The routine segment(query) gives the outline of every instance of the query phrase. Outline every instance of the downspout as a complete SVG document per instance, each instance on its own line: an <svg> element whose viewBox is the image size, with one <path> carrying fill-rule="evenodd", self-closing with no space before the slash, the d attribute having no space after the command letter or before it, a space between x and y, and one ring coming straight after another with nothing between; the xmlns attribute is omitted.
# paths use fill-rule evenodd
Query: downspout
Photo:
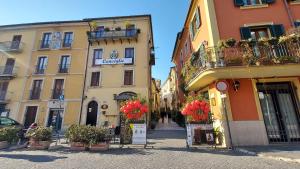
<svg viewBox="0 0 300 169"><path fill-rule="evenodd" d="M292 15L292 13L289 7L287 0L282 1L284 2L284 5L288 15L289 19L291 23L291 26L295 28L294 19Z"/></svg>
<svg viewBox="0 0 300 169"><path fill-rule="evenodd" d="M84 80L82 94L81 105L79 119L79 123L78 123L80 126L82 116L83 104L85 98L84 94L85 94L86 81L87 73L88 63L89 59L87 58L89 58L90 42L88 42L87 54L85 67ZM89 21L87 21L90 29L91 32L92 30L91 25L90 25Z"/></svg>

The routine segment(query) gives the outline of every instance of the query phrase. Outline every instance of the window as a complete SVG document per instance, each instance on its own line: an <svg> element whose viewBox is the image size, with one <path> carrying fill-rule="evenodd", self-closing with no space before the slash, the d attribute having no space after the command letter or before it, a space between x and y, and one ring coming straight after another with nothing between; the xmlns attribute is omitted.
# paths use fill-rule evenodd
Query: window
<svg viewBox="0 0 300 169"><path fill-rule="evenodd" d="M100 84L100 72L92 72L91 79L91 86L99 86Z"/></svg>
<svg viewBox="0 0 300 169"><path fill-rule="evenodd" d="M99 38L103 36L104 32L104 26L99 26L98 28L97 26L96 37L97 38Z"/></svg>
<svg viewBox="0 0 300 169"><path fill-rule="evenodd" d="M243 6L249 6L258 5L267 4L271 4L275 2L275 0L234 0L235 7L236 6L240 7Z"/></svg>
<svg viewBox="0 0 300 169"><path fill-rule="evenodd" d="M55 79L54 87L53 90L52 95L52 99L59 99L60 96L64 94L63 86L64 84L64 79Z"/></svg>
<svg viewBox="0 0 300 169"><path fill-rule="evenodd" d="M129 37L135 36L136 32L135 25L133 24L128 24L130 25L126 25L126 36Z"/></svg>
<svg viewBox="0 0 300 169"><path fill-rule="evenodd" d="M11 49L19 49L20 44L22 36L23 35L14 35L13 38L10 48Z"/></svg>
<svg viewBox="0 0 300 169"><path fill-rule="evenodd" d="M59 66L59 68L58 72L61 73L68 73L70 65L70 56L66 55L63 55L61 58Z"/></svg>
<svg viewBox="0 0 300 169"><path fill-rule="evenodd" d="M190 34L192 40L194 38L197 31L200 27L201 25L200 11L199 6L196 10L196 11L191 23L190 24Z"/></svg>
<svg viewBox="0 0 300 169"><path fill-rule="evenodd" d="M44 56L38 58L38 62L36 68L36 72L34 73L39 74L44 74L45 73L46 65L47 67L47 62L48 58Z"/></svg>
<svg viewBox="0 0 300 169"><path fill-rule="evenodd" d="M125 70L124 73L124 85L133 85L133 70Z"/></svg>
<svg viewBox="0 0 300 169"><path fill-rule="evenodd" d="M253 38L257 40L257 38L265 37L268 33L269 32L272 37L277 37L277 38L283 35L284 35L285 31L283 25L279 24L277 25L268 25L256 27L241 27L240 30L242 39L244 39L246 40L250 38Z"/></svg>
<svg viewBox="0 0 300 169"><path fill-rule="evenodd" d="M1 101L5 100L8 86L9 82L0 82L0 100L3 100Z"/></svg>
<svg viewBox="0 0 300 169"><path fill-rule="evenodd" d="M102 49L94 49L93 60L93 66L98 65L100 65L102 57L103 51Z"/></svg>
<svg viewBox="0 0 300 169"><path fill-rule="evenodd" d="M260 0L243 0L245 6L246 5L255 5L262 4L262 1Z"/></svg>
<svg viewBox="0 0 300 169"><path fill-rule="evenodd" d="M34 80L33 83L32 89L30 93L30 100L38 99L40 98L40 94L43 80Z"/></svg>
<svg viewBox="0 0 300 169"><path fill-rule="evenodd" d="M62 47L65 48L71 48L73 40L73 32L65 32L64 35L63 43Z"/></svg>
<svg viewBox="0 0 300 169"><path fill-rule="evenodd" d="M125 48L125 58L131 58L131 63L130 64L126 64L126 65L130 65L134 64L134 48Z"/></svg>
<svg viewBox="0 0 300 169"><path fill-rule="evenodd" d="M183 67L183 53L181 49L180 56L180 65L182 69Z"/></svg>
<svg viewBox="0 0 300 169"><path fill-rule="evenodd" d="M52 33L44 33L43 35L43 39L42 39L40 48L42 49L47 48L45 49L50 48L50 46L52 38Z"/></svg>
<svg viewBox="0 0 300 169"><path fill-rule="evenodd" d="M293 24L295 24L295 27L300 27L300 21L297 21Z"/></svg>

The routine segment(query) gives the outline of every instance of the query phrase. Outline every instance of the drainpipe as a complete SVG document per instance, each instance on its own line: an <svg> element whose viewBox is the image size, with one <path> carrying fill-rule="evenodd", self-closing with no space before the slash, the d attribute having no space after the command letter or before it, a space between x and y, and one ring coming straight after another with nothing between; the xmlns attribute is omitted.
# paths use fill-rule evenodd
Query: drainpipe
<svg viewBox="0 0 300 169"><path fill-rule="evenodd" d="M295 28L294 19L292 15L292 12L291 11L288 3L287 0L282 1L284 2L284 5L288 15L289 19L291 23L291 25L294 29Z"/></svg>
<svg viewBox="0 0 300 169"><path fill-rule="evenodd" d="M89 59L88 59L89 57L90 43L88 42L87 54L85 67L84 80L82 94L81 105L79 119L79 124L80 126L82 116L83 104L85 97L84 95L85 93L86 82L87 74L88 63ZM87 20L90 30L91 31L92 31L91 24L90 26L89 20Z"/></svg>

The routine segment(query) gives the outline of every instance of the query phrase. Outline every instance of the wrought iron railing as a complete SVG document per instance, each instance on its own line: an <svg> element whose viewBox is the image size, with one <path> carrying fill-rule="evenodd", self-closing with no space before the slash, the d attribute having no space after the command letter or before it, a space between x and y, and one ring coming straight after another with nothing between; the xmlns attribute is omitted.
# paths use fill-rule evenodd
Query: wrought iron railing
<svg viewBox="0 0 300 169"><path fill-rule="evenodd" d="M123 29L121 30L114 30L104 31L106 30L100 31L91 31L87 32L88 38L90 40L102 40L110 38L137 38L138 35L140 31L139 29Z"/></svg>
<svg viewBox="0 0 300 169"><path fill-rule="evenodd" d="M18 69L18 67L14 66L0 66L0 76L16 76Z"/></svg>
<svg viewBox="0 0 300 169"><path fill-rule="evenodd" d="M286 43L274 45L265 45L254 43L251 45L240 45L233 47L222 47L224 48L216 47L210 47L201 49L192 55L191 60L191 72L187 72L190 70L184 70L189 75L187 80L186 78L186 82L190 82L194 78L203 72L210 69L219 68L249 66L262 66L267 65L290 64L300 64L300 42L289 42L291 43Z"/></svg>
<svg viewBox="0 0 300 169"><path fill-rule="evenodd" d="M1 51L10 52L21 52L23 49L24 43L19 41L7 41L3 42L0 42L0 51L3 50Z"/></svg>
<svg viewBox="0 0 300 169"><path fill-rule="evenodd" d="M40 40L39 43L39 50L43 50L58 49L68 49L72 48L73 42L73 40L71 39L63 39L61 40Z"/></svg>

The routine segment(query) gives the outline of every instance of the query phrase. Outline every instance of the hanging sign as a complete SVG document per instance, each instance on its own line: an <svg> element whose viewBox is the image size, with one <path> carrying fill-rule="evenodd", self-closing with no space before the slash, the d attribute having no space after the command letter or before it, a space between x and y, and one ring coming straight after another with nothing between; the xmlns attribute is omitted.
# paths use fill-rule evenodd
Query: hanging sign
<svg viewBox="0 0 300 169"><path fill-rule="evenodd" d="M132 124L132 129L133 133L132 140L132 144L136 144L145 145L146 143L146 124Z"/></svg>

